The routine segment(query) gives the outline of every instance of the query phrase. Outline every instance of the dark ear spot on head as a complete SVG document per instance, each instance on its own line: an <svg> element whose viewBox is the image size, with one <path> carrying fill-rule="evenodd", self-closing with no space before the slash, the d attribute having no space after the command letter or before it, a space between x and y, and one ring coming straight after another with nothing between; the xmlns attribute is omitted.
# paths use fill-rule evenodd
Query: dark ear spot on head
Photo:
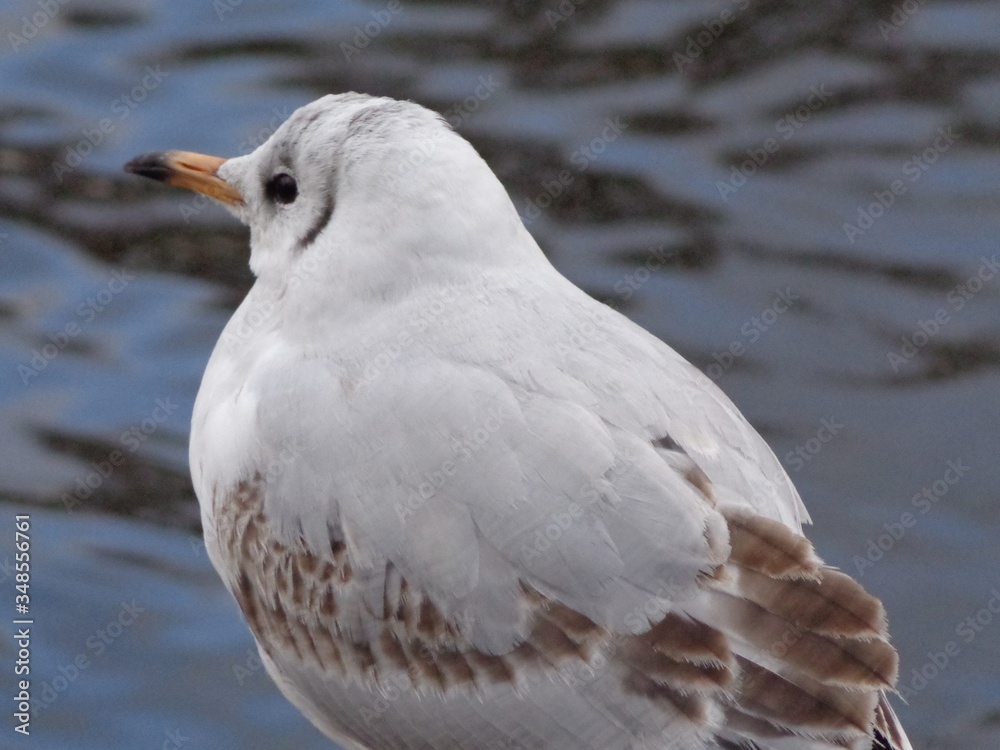
<svg viewBox="0 0 1000 750"><path fill-rule="evenodd" d="M326 201L323 210L311 227L299 241L298 247L300 251L303 250L313 243L329 222L332 216L334 209L334 198L332 193L328 192L326 195Z"/></svg>

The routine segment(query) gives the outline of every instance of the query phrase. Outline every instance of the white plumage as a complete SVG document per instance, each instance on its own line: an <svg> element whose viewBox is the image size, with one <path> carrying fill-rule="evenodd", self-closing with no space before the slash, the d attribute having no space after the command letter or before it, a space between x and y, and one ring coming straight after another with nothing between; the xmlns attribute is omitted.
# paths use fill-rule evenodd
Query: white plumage
<svg viewBox="0 0 1000 750"><path fill-rule="evenodd" d="M251 266L258 280L224 331L206 371L193 414L191 464L211 558L247 617L272 678L309 719L345 747L369 750L579 750L910 748L882 694L895 680L896 656L887 641L882 607L849 578L822 565L800 533L808 513L770 449L712 382L663 343L575 288L550 265L522 224L501 185L475 151L437 116L414 104L350 94L324 97L299 111L251 155L206 164L177 155L154 155L131 162L130 170L219 195L251 229Z"/></svg>

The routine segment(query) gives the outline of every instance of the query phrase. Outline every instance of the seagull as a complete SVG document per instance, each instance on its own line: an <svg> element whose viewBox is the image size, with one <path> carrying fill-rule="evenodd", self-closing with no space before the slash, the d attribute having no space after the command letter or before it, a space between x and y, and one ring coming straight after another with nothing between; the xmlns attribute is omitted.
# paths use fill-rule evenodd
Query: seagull
<svg viewBox="0 0 1000 750"><path fill-rule="evenodd" d="M265 143L248 155L227 159L180 151L155 152L129 161L125 170L214 197L250 228L250 266L256 282L227 324L207 365L191 419L190 464L210 559L244 615L268 672L284 695L330 739L350 750L913 750L888 701L899 669L882 604L851 578L822 562L801 530L809 513L769 446L712 381L663 342L574 286L547 261L488 164L438 115L414 103L347 93L323 97L297 110Z"/></svg>

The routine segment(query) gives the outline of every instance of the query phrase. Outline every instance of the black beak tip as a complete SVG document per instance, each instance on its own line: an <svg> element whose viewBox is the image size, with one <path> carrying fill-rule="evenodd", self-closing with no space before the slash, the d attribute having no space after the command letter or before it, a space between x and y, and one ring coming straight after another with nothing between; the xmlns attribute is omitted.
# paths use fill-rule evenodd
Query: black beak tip
<svg viewBox="0 0 1000 750"><path fill-rule="evenodd" d="M123 168L126 172L143 176L159 181L165 181L173 171L166 162L167 152L154 152L135 157L126 163Z"/></svg>

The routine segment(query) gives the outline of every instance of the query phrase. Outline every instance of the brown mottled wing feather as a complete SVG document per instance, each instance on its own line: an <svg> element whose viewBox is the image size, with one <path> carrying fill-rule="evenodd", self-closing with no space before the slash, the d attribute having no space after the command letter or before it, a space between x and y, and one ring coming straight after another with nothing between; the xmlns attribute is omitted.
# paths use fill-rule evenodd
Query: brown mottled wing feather
<svg viewBox="0 0 1000 750"><path fill-rule="evenodd" d="M565 690L578 690L626 731L639 732L643 721L655 730L682 720L692 735L716 746L784 750L825 750L829 748L911 750L882 693L895 682L897 655L887 643L885 616L881 605L850 578L821 564L806 540L780 524L743 509L723 509L730 535L731 555L721 571L703 580L700 597L662 615L642 634L615 633L524 584L522 600L530 626L522 642L505 654L489 654L472 647L463 635L464 623L451 621L389 563L383 573L385 594L381 607L358 612L355 574L342 541L334 540L325 554L279 543L270 534L259 483L245 482L220 505L219 553L237 572L230 586L268 660L290 671L312 669L323 675L323 689L336 690L338 684L358 684L375 696L403 678L428 700L446 703L457 695L487 695L499 686L517 690L529 702L538 678L566 680ZM364 747L409 747L404 744L373 744L360 728L342 735ZM600 676L592 685L567 678L583 667ZM615 683L613 692L596 690L606 679ZM885 745L872 744L877 732Z"/></svg>

